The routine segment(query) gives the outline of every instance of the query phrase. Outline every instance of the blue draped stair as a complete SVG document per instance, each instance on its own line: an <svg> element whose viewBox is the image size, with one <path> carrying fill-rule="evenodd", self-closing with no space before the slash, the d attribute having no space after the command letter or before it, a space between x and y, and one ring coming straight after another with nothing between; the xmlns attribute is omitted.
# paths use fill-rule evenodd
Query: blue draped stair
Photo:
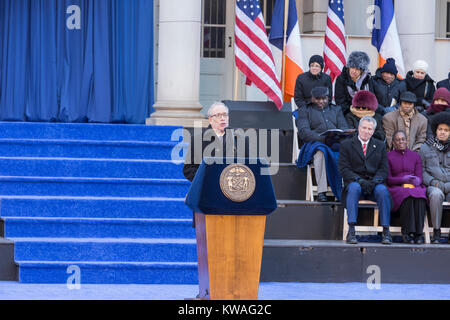
<svg viewBox="0 0 450 320"><path fill-rule="evenodd" d="M14 241L15 249L15 260L19 267L19 281L26 283L67 283L72 265L79 267L81 283L192 284L198 283L196 256L195 231L192 227L192 213L183 203L190 184L182 175L182 161L170 161L173 149L180 146L180 141L170 141L176 127L109 124L30 123L0 122L0 191L1 207L0 216L4 221L5 237Z"/></svg>

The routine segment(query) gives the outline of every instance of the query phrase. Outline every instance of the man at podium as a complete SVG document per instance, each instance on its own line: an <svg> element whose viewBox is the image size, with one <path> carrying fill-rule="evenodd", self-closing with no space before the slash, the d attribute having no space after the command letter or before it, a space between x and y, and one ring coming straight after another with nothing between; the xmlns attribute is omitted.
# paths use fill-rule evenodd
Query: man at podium
<svg viewBox="0 0 450 320"><path fill-rule="evenodd" d="M229 151L230 147L234 149L234 143L227 142L227 134L226 129L229 124L229 109L221 102L214 102L210 107L207 112L209 124L210 124L206 130L202 130L201 136L194 135L187 152L185 163L183 170L183 174L188 180L192 182L199 167L202 161L206 147L210 144L215 146L207 156L213 157L218 156L222 157L228 154L234 155L234 150ZM195 143L199 143L203 143L201 148L195 148Z"/></svg>

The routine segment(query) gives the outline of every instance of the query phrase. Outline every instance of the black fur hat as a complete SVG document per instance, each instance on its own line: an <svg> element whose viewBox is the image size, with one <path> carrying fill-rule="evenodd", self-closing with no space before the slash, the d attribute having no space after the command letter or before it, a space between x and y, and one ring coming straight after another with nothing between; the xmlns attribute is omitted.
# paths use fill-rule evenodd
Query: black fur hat
<svg viewBox="0 0 450 320"><path fill-rule="evenodd" d="M431 121L431 126L432 132L435 136L437 128L439 125L440 124L445 124L449 126L450 128L450 112L444 111L442 111L432 116Z"/></svg>
<svg viewBox="0 0 450 320"><path fill-rule="evenodd" d="M349 56L347 62L347 66L348 68L352 67L354 68L358 68L364 71L369 69L370 59L367 53L360 51L353 51Z"/></svg>

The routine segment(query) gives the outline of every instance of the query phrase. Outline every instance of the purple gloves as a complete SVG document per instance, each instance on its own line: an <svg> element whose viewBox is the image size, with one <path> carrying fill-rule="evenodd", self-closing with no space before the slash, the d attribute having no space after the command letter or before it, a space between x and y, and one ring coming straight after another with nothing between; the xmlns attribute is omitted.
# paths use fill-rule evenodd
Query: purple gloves
<svg viewBox="0 0 450 320"><path fill-rule="evenodd" d="M415 186L419 186L421 183L421 181L419 177L412 175L405 175L402 180L404 184L411 184Z"/></svg>

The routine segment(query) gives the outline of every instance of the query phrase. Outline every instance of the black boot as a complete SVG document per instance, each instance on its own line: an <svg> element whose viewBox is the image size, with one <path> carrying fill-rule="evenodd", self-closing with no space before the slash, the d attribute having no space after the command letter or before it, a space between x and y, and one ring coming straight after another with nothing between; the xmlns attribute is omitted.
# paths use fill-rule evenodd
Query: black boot
<svg viewBox="0 0 450 320"><path fill-rule="evenodd" d="M390 233L389 228L384 227L383 229L382 238L382 244L392 244L392 238Z"/></svg>
<svg viewBox="0 0 450 320"><path fill-rule="evenodd" d="M320 202L327 202L328 200L326 194L326 192L321 192L323 193L319 193L317 197L317 201Z"/></svg>
<svg viewBox="0 0 450 320"><path fill-rule="evenodd" d="M433 237L431 241L432 244L438 244L440 243L441 231L440 229L433 229Z"/></svg>
<svg viewBox="0 0 450 320"><path fill-rule="evenodd" d="M411 244L414 244L414 240L411 236L407 234L404 234L402 235L403 243Z"/></svg>
<svg viewBox="0 0 450 320"><path fill-rule="evenodd" d="M424 242L424 240L422 234L415 234L414 239L415 244L423 244Z"/></svg>

